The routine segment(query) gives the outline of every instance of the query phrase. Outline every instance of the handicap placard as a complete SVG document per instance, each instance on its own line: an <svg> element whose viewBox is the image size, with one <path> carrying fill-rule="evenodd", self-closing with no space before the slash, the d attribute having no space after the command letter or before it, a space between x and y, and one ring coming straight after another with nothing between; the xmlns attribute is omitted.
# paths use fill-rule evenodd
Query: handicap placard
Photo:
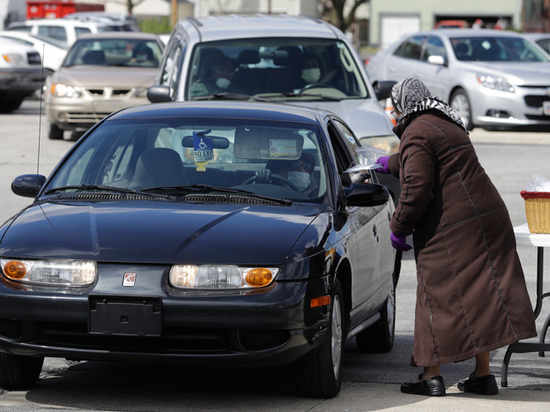
<svg viewBox="0 0 550 412"><path fill-rule="evenodd" d="M208 161L214 159L213 144L212 139L204 135L204 132L193 132L194 154L194 161L198 166L197 170L202 171L206 170L204 167Z"/></svg>

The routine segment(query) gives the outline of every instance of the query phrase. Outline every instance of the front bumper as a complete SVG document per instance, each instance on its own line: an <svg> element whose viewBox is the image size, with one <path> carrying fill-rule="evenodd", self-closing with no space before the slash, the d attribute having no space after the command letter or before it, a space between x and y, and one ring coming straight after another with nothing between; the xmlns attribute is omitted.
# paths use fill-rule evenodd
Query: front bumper
<svg viewBox="0 0 550 412"><path fill-rule="evenodd" d="M548 86L532 87L527 87L517 86L514 93L496 91L480 88L479 92L474 93L471 97L472 112L474 124L479 127L516 128L535 126L550 126L550 115L544 112L543 106L545 102L550 102L550 82Z"/></svg>
<svg viewBox="0 0 550 412"><path fill-rule="evenodd" d="M43 79L42 71L41 68L0 68L0 93L15 96L25 96L30 94L41 87Z"/></svg>
<svg viewBox="0 0 550 412"><path fill-rule="evenodd" d="M77 360L166 361L190 364L241 366L276 366L291 363L315 350L324 338L329 315L329 307L309 308L309 299L329 293L328 278L304 282L278 282L264 290L256 290L250 293L186 292L171 289L165 285L158 289L158 281L130 290L112 282L99 282L90 290L73 293L49 293L43 290L26 291L14 289L14 285L4 280L0 287L0 351L10 354L64 358ZM95 333L91 329L91 302L98 298L121 302L121 299L159 301L161 306L160 332L157 337L138 332L127 335L103 329L98 333L96 318ZM116 320L127 312L118 312L120 306L114 311ZM140 268L140 277L147 277L148 272ZM149 268L150 273L159 269Z"/></svg>

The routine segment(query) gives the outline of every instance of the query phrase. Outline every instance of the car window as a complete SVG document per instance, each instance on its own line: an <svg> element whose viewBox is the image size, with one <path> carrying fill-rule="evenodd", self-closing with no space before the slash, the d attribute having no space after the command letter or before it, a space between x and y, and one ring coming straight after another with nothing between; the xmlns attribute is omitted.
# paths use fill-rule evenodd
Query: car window
<svg viewBox="0 0 550 412"><path fill-rule="evenodd" d="M543 39L537 40L537 44L541 47L548 53L550 53L550 38L546 39Z"/></svg>
<svg viewBox="0 0 550 412"><path fill-rule="evenodd" d="M411 59L416 59L416 60L420 59L420 56L422 48L423 36L415 36L405 41L403 44L400 45L394 53L395 56Z"/></svg>
<svg viewBox="0 0 550 412"><path fill-rule="evenodd" d="M21 44L23 44L27 46L34 47L34 44L31 42L19 38L7 36L0 36L0 37L12 40Z"/></svg>
<svg viewBox="0 0 550 412"><path fill-rule="evenodd" d="M174 68L174 64L178 61L181 54L183 45L182 46L183 41L180 36L173 36L165 51L165 57L162 63L161 73L159 81L159 84L164 85L169 85L171 79L174 79L169 76Z"/></svg>
<svg viewBox="0 0 550 412"><path fill-rule="evenodd" d="M59 26L55 26L41 25L38 29L38 34L41 35L54 38L55 39L65 42L67 42L67 33L64 27Z"/></svg>
<svg viewBox="0 0 550 412"><path fill-rule="evenodd" d="M359 145L353 133L347 126L340 122L335 120L334 123L342 135L344 139L343 139L354 158L356 164L360 164L359 160L359 156L357 152Z"/></svg>
<svg viewBox="0 0 550 412"><path fill-rule="evenodd" d="M158 67L162 54L161 48L158 42L154 40L138 39L133 38L129 39L118 38L116 39L80 39L71 47L62 66L95 65L99 65L129 67L145 67L154 68Z"/></svg>
<svg viewBox="0 0 550 412"><path fill-rule="evenodd" d="M444 45L442 41L439 37L431 36L433 37L428 37L424 45L424 50L422 56L422 61L427 61L430 56L441 56L447 59L447 54Z"/></svg>
<svg viewBox="0 0 550 412"><path fill-rule="evenodd" d="M301 98L308 97L312 100L319 100L324 96L334 99L352 99L368 97L368 90L361 71L352 52L344 42L332 39L288 38L249 38L200 43L192 51L190 68L186 81L186 100L200 99L211 94L224 92L265 97L273 99L295 99L296 94L302 93Z"/></svg>
<svg viewBox="0 0 550 412"><path fill-rule="evenodd" d="M328 179L325 158L325 151L317 126L259 121L246 121L235 119L197 119L165 118L124 121L108 121L89 135L52 179L49 188L71 185L94 184L134 190L144 190L156 187L177 186L195 184L209 185L226 189L245 190L261 195L307 202L325 202L327 198ZM188 189L174 188L173 195L184 195ZM307 177L307 186L300 186L304 181L300 178Z"/></svg>
<svg viewBox="0 0 550 412"><path fill-rule="evenodd" d="M84 27L75 27L75 34L77 38L84 34L87 34L92 32L91 29Z"/></svg>
<svg viewBox="0 0 550 412"><path fill-rule="evenodd" d="M31 32L32 30L32 26L28 25L22 25L18 26L14 26L9 28L9 30L21 31L26 32Z"/></svg>
<svg viewBox="0 0 550 412"><path fill-rule="evenodd" d="M495 37L486 36L482 37L461 37L451 38L452 47L457 59L463 61L500 61L504 62L508 61L519 62L548 62L550 59L541 52L527 40L517 37Z"/></svg>

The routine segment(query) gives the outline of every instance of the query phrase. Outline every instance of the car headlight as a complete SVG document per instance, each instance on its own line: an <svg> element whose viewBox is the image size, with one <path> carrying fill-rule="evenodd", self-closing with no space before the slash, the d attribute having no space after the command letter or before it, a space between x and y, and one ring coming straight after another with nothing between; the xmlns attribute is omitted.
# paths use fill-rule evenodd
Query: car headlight
<svg viewBox="0 0 550 412"><path fill-rule="evenodd" d="M0 267L4 276L10 280L24 283L57 286L85 286L93 284L97 275L97 266L95 262L89 261L57 260L30 260L8 259L2 258L0 261Z"/></svg>
<svg viewBox="0 0 550 412"><path fill-rule="evenodd" d="M394 135L390 135L386 136L364 137L360 139L360 142L363 147L372 147L376 149L384 151L386 155L391 155L398 152L399 148L400 140Z"/></svg>
<svg viewBox="0 0 550 412"><path fill-rule="evenodd" d="M512 85L505 79L501 77L497 77L490 75L477 75L477 79L480 85L489 89L507 92L514 93L516 88Z"/></svg>
<svg viewBox="0 0 550 412"><path fill-rule="evenodd" d="M221 266L173 265L170 271L169 278L171 285L178 288L215 289L257 288L266 286L272 283L278 272L278 268L249 268L233 266Z"/></svg>
<svg viewBox="0 0 550 412"><path fill-rule="evenodd" d="M60 97L75 98L80 97L81 93L75 88L71 86L60 83L53 83L50 87L50 91L53 96Z"/></svg>
<svg viewBox="0 0 550 412"><path fill-rule="evenodd" d="M24 63L24 56L19 54L7 53L6 54L2 54L2 58L8 63L15 65L18 65Z"/></svg>

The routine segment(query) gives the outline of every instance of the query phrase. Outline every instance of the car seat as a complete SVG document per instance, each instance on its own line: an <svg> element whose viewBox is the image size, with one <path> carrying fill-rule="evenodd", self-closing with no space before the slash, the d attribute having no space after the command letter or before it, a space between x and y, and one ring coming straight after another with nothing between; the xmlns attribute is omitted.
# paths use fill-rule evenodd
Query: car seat
<svg viewBox="0 0 550 412"><path fill-rule="evenodd" d="M182 161L179 155L175 150L167 148L152 148L144 151L140 156L136 165L136 169L132 183L130 187L134 189L143 189L151 187L179 185L184 185L188 184Z"/></svg>
<svg viewBox="0 0 550 412"><path fill-rule="evenodd" d="M101 50L89 50L83 55L82 60L83 64L91 65L104 65L106 61L104 52Z"/></svg>

